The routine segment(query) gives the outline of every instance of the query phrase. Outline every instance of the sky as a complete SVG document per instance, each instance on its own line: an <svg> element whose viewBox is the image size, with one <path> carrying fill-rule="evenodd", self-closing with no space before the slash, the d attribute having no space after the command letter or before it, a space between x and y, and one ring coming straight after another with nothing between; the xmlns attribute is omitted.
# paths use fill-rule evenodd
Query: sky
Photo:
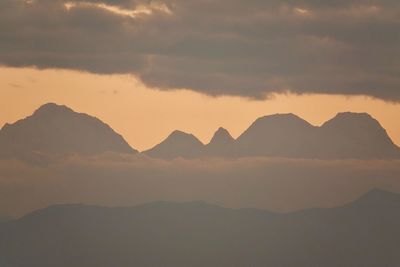
<svg viewBox="0 0 400 267"><path fill-rule="evenodd" d="M0 6L0 124L17 120L30 114L43 103L50 102L67 105L77 111L91 114L103 120L124 136L133 147L141 150L149 148L161 141L172 131L178 129L195 134L202 142L207 142L218 127L225 127L237 138L257 117L277 113L295 113L317 126L342 111L368 112L381 122L396 143L400 145L400 127L396 119L400 113L400 3L396 0L338 0L328 1L306 0L219 0L33 0L2 0Z"/></svg>

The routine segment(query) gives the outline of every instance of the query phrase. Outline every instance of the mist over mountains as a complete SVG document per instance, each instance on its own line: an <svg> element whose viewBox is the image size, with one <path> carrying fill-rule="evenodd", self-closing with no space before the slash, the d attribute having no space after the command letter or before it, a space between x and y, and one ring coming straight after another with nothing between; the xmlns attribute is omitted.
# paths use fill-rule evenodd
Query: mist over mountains
<svg viewBox="0 0 400 267"><path fill-rule="evenodd" d="M397 194L371 188L378 188L400 193L400 150L391 140L380 124L368 114L341 113L318 128L292 114L278 114L259 118L235 140L225 128L219 128L208 144L204 144L191 134L175 131L164 141L150 150L139 153L108 125L95 118L55 104L46 104L38 109L34 114L13 124L7 124L0 131L0 214L8 214L17 220L0 216L0 267L93 266L262 266L399 266L400 260L398 254L400 198ZM63 205L59 203L84 203Z"/></svg>
<svg viewBox="0 0 400 267"><path fill-rule="evenodd" d="M99 120L86 114L77 113L67 107L54 104L45 104L32 115L13 124L5 125L0 131L0 214L16 216L57 203L72 203L76 202L115 206L122 205L135 205L156 200L181 201L203 200L228 207L251 207L282 211L291 211L309 207L329 207L344 203L375 187L400 191L398 159L396 153L399 149L390 139L378 122L366 114L342 113L320 127L314 126L292 114L280 114L258 118L236 141L224 127L217 130L209 144L203 144L193 135L175 130L165 141L148 151L137 153L121 136Z"/></svg>
<svg viewBox="0 0 400 267"><path fill-rule="evenodd" d="M0 224L0 266L38 266L42 267L53 266L201 266L371 266L398 266L400 262L398 247L400 216L398 212L400 208L400 195L379 190L373 190L356 201L347 205L330 209L314 209L291 213L283 214L251 209L229 209L200 202L179 203L163 202L156 202L129 208L105 208L96 206L74 205L59 205L35 212L17 220Z"/></svg>

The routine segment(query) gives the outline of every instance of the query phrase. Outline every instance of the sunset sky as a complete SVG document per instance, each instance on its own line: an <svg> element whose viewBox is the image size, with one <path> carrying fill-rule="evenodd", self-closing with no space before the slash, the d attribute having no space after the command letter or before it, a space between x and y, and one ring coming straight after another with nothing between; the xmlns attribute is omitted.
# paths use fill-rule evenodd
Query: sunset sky
<svg viewBox="0 0 400 267"><path fill-rule="evenodd" d="M400 103L388 102L363 96L339 96L308 94L304 95L284 94L273 95L263 101L236 96L225 96L213 97L187 90L163 91L150 89L130 75L98 75L73 71L57 70L38 70L30 68L0 68L1 79L0 84L1 91L0 104L2 111L0 117L0 123L13 122L29 115L42 104L49 102L64 104L79 112L87 113L97 117L107 123L126 138L130 145L140 150L148 149L161 141L174 130L178 129L194 134L203 142L207 143L217 129L221 126L229 130L235 138L239 135L257 118L265 115L277 113L294 113L315 125L319 125L342 111L368 112L381 122L395 142L400 145L400 125L398 121L400 110Z"/></svg>
<svg viewBox="0 0 400 267"><path fill-rule="evenodd" d="M125 137L132 146L140 150L149 148L160 142L172 131L176 129L192 133L206 144L218 127L225 127L237 138L257 117L277 113L294 113L315 125L319 125L342 111L367 112L380 121L395 142L400 145L400 125L398 121L400 113L400 3L396 0L382 0L317 1L313 0L227 1L167 0L163 1L135 0L71 0L6 0L0 2L0 124L12 122L29 115L42 104L50 102L67 105L77 111L94 115L110 125Z"/></svg>

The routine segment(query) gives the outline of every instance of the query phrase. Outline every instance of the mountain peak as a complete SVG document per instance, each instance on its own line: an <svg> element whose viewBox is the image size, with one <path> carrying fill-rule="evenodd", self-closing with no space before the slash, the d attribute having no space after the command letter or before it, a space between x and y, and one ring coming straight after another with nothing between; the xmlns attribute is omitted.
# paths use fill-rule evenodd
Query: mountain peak
<svg viewBox="0 0 400 267"><path fill-rule="evenodd" d="M339 113L333 118L322 125L320 131L327 141L324 147L326 155L333 157L343 156L347 158L396 158L399 154L399 149L393 142L386 131L378 121L370 115L366 113L342 112L344 113ZM329 141L329 147L327 144Z"/></svg>
<svg viewBox="0 0 400 267"><path fill-rule="evenodd" d="M399 207L400 194L387 191L378 188L374 188L366 193L353 203L353 205L365 205L369 207L380 205L388 207L391 205L395 204Z"/></svg>
<svg viewBox="0 0 400 267"><path fill-rule="evenodd" d="M256 120L256 122L263 122L267 121L282 122L299 122L307 124L309 124L308 122L296 115L292 113L275 113L277 114L268 115L261 117Z"/></svg>
<svg viewBox="0 0 400 267"><path fill-rule="evenodd" d="M290 132L296 129L303 128L312 128L313 126L309 123L303 119L291 113L284 114L276 114L264 116L257 119L242 135L245 135L247 131L257 129L265 131L273 131L286 132L286 131Z"/></svg>
<svg viewBox="0 0 400 267"><path fill-rule="evenodd" d="M275 156L296 157L300 157L304 155L303 153L308 151L313 138L313 131L315 131L315 127L299 117L293 114L275 114L262 117L256 120L237 140L240 147L240 152L242 156Z"/></svg>
<svg viewBox="0 0 400 267"><path fill-rule="evenodd" d="M346 112L343 112L339 113L333 118L325 123L324 126L331 125L329 124L346 123L352 124L356 123L358 125L363 124L367 124L375 126L380 126L379 122L370 115L371 114L365 113Z"/></svg>
<svg viewBox="0 0 400 267"><path fill-rule="evenodd" d="M167 139L172 138L195 138L193 134L188 133L178 130L174 130L167 138Z"/></svg>
<svg viewBox="0 0 400 267"><path fill-rule="evenodd" d="M346 112L341 112L337 113L336 117L343 118L363 118L372 119L372 116L369 114L365 112L352 112L348 111Z"/></svg>
<svg viewBox="0 0 400 267"><path fill-rule="evenodd" d="M214 134L209 144L230 144L234 142L235 140L225 128L220 127Z"/></svg>
<svg viewBox="0 0 400 267"><path fill-rule="evenodd" d="M55 103L46 103L38 108L34 113L33 115L46 114L66 113L74 113L74 111L70 108L64 105L59 105Z"/></svg>
<svg viewBox="0 0 400 267"><path fill-rule="evenodd" d="M174 130L163 142L163 143L167 142L168 143L185 143L190 144L203 145L199 139L195 136L193 134L184 132L179 130Z"/></svg>
<svg viewBox="0 0 400 267"><path fill-rule="evenodd" d="M128 153L137 152L129 146L124 139L109 126L98 119L89 115L76 112L65 106L52 103L48 103L37 109L32 115L27 117L12 124L8 124L3 127L0 132L0 148L1 156L6 156L19 157L36 152L55 154L68 154L72 153L93 155L109 151L113 152Z"/></svg>
<svg viewBox="0 0 400 267"><path fill-rule="evenodd" d="M186 133L182 131L175 130L163 141L159 144L143 153L153 157L158 158L171 159L179 157L190 158L197 156L203 148L204 144L197 138L192 134Z"/></svg>

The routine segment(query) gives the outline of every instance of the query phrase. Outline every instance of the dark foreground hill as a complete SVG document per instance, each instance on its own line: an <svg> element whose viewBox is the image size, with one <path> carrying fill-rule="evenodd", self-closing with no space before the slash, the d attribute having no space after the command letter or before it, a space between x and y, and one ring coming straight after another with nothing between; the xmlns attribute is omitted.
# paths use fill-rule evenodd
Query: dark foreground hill
<svg viewBox="0 0 400 267"><path fill-rule="evenodd" d="M230 266L325 266L372 266L400 267L400 256L398 252L400 240L400 195L375 190L368 193L355 202L345 206L331 209L316 209L287 214L270 213L265 211L245 209L237 210L227 209L198 202L180 204L161 202L144 205L132 208L107 208L78 205L54 206L34 213L15 221L0 224L0 267L19 267L110 266Z"/></svg>
<svg viewBox="0 0 400 267"><path fill-rule="evenodd" d="M10 220L11 220L9 217L3 216L0 215L0 223L9 221Z"/></svg>
<svg viewBox="0 0 400 267"><path fill-rule="evenodd" d="M86 155L97 154L109 151L121 153L132 153L137 152L129 146L122 136L118 134L106 124L94 117L82 113L78 113L67 107L50 103L42 106L37 110L32 115L13 124L6 124L0 131L0 157L23 157L29 154L34 153L66 154L71 153L82 154Z"/></svg>

